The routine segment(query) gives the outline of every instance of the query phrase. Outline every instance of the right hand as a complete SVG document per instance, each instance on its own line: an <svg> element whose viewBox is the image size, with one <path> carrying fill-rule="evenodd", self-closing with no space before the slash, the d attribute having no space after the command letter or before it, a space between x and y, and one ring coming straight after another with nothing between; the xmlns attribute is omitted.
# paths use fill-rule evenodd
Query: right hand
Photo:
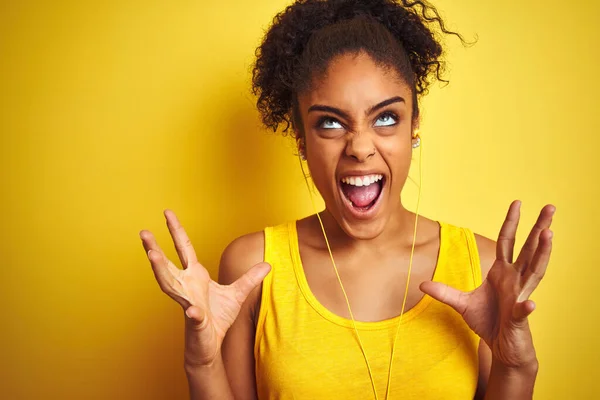
<svg viewBox="0 0 600 400"><path fill-rule="evenodd" d="M269 264L262 262L254 266L231 285L221 285L211 279L209 273L198 261L193 247L185 231L172 210L165 210L164 214L183 269L180 269L166 257L150 231L142 230L140 236L149 259L156 279L162 290L183 307L186 317L186 363L198 366L211 365L219 353L225 335L237 317L243 304L252 290L259 285L270 270Z"/></svg>

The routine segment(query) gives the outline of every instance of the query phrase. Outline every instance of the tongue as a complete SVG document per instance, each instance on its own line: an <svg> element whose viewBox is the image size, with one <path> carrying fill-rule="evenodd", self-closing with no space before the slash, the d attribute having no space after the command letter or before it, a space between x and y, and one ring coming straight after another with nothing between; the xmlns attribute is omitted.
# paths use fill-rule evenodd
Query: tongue
<svg viewBox="0 0 600 400"><path fill-rule="evenodd" d="M347 184L343 184L343 190L348 199L357 207L365 207L367 206L376 199L380 192L380 183L374 183L367 186L363 186L359 187Z"/></svg>

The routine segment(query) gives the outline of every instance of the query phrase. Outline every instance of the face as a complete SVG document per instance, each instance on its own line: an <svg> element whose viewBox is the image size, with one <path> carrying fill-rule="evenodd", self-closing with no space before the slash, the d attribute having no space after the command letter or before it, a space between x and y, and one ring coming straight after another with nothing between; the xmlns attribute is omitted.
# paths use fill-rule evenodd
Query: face
<svg viewBox="0 0 600 400"><path fill-rule="evenodd" d="M325 201L326 209L346 234L357 239L371 239L380 235L392 217L403 210L400 200L400 193L408 175L412 153L411 139L414 126L412 119L413 107L411 89L394 70L380 67L366 53L342 55L331 61L325 74L313 83L312 88L298 95L299 110L304 129L304 149L313 181Z"/></svg>

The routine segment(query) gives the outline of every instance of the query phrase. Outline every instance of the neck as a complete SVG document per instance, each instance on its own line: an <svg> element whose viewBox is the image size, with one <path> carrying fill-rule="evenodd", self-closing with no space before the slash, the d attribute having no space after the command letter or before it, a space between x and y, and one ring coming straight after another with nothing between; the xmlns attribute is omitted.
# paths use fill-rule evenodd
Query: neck
<svg viewBox="0 0 600 400"><path fill-rule="evenodd" d="M341 228L328 209L326 209L319 214L323 223L330 244L334 249L354 250L362 248L379 249L384 249L392 245L396 246L401 245L411 246L413 238L415 218L415 214L407 210L400 201L397 207L388 220L383 230L375 237L368 239L358 239L349 235ZM317 218L315 218L316 228L321 231Z"/></svg>

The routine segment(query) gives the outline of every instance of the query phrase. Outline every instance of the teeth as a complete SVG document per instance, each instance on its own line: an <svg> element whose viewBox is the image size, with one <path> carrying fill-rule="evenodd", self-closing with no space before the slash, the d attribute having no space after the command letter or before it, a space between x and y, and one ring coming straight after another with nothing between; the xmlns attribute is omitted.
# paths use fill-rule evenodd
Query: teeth
<svg viewBox="0 0 600 400"><path fill-rule="evenodd" d="M370 175L355 177L346 177L342 179L342 182L350 185L357 186L369 186L369 185L379 181L384 177L380 174L373 174L375 175Z"/></svg>

